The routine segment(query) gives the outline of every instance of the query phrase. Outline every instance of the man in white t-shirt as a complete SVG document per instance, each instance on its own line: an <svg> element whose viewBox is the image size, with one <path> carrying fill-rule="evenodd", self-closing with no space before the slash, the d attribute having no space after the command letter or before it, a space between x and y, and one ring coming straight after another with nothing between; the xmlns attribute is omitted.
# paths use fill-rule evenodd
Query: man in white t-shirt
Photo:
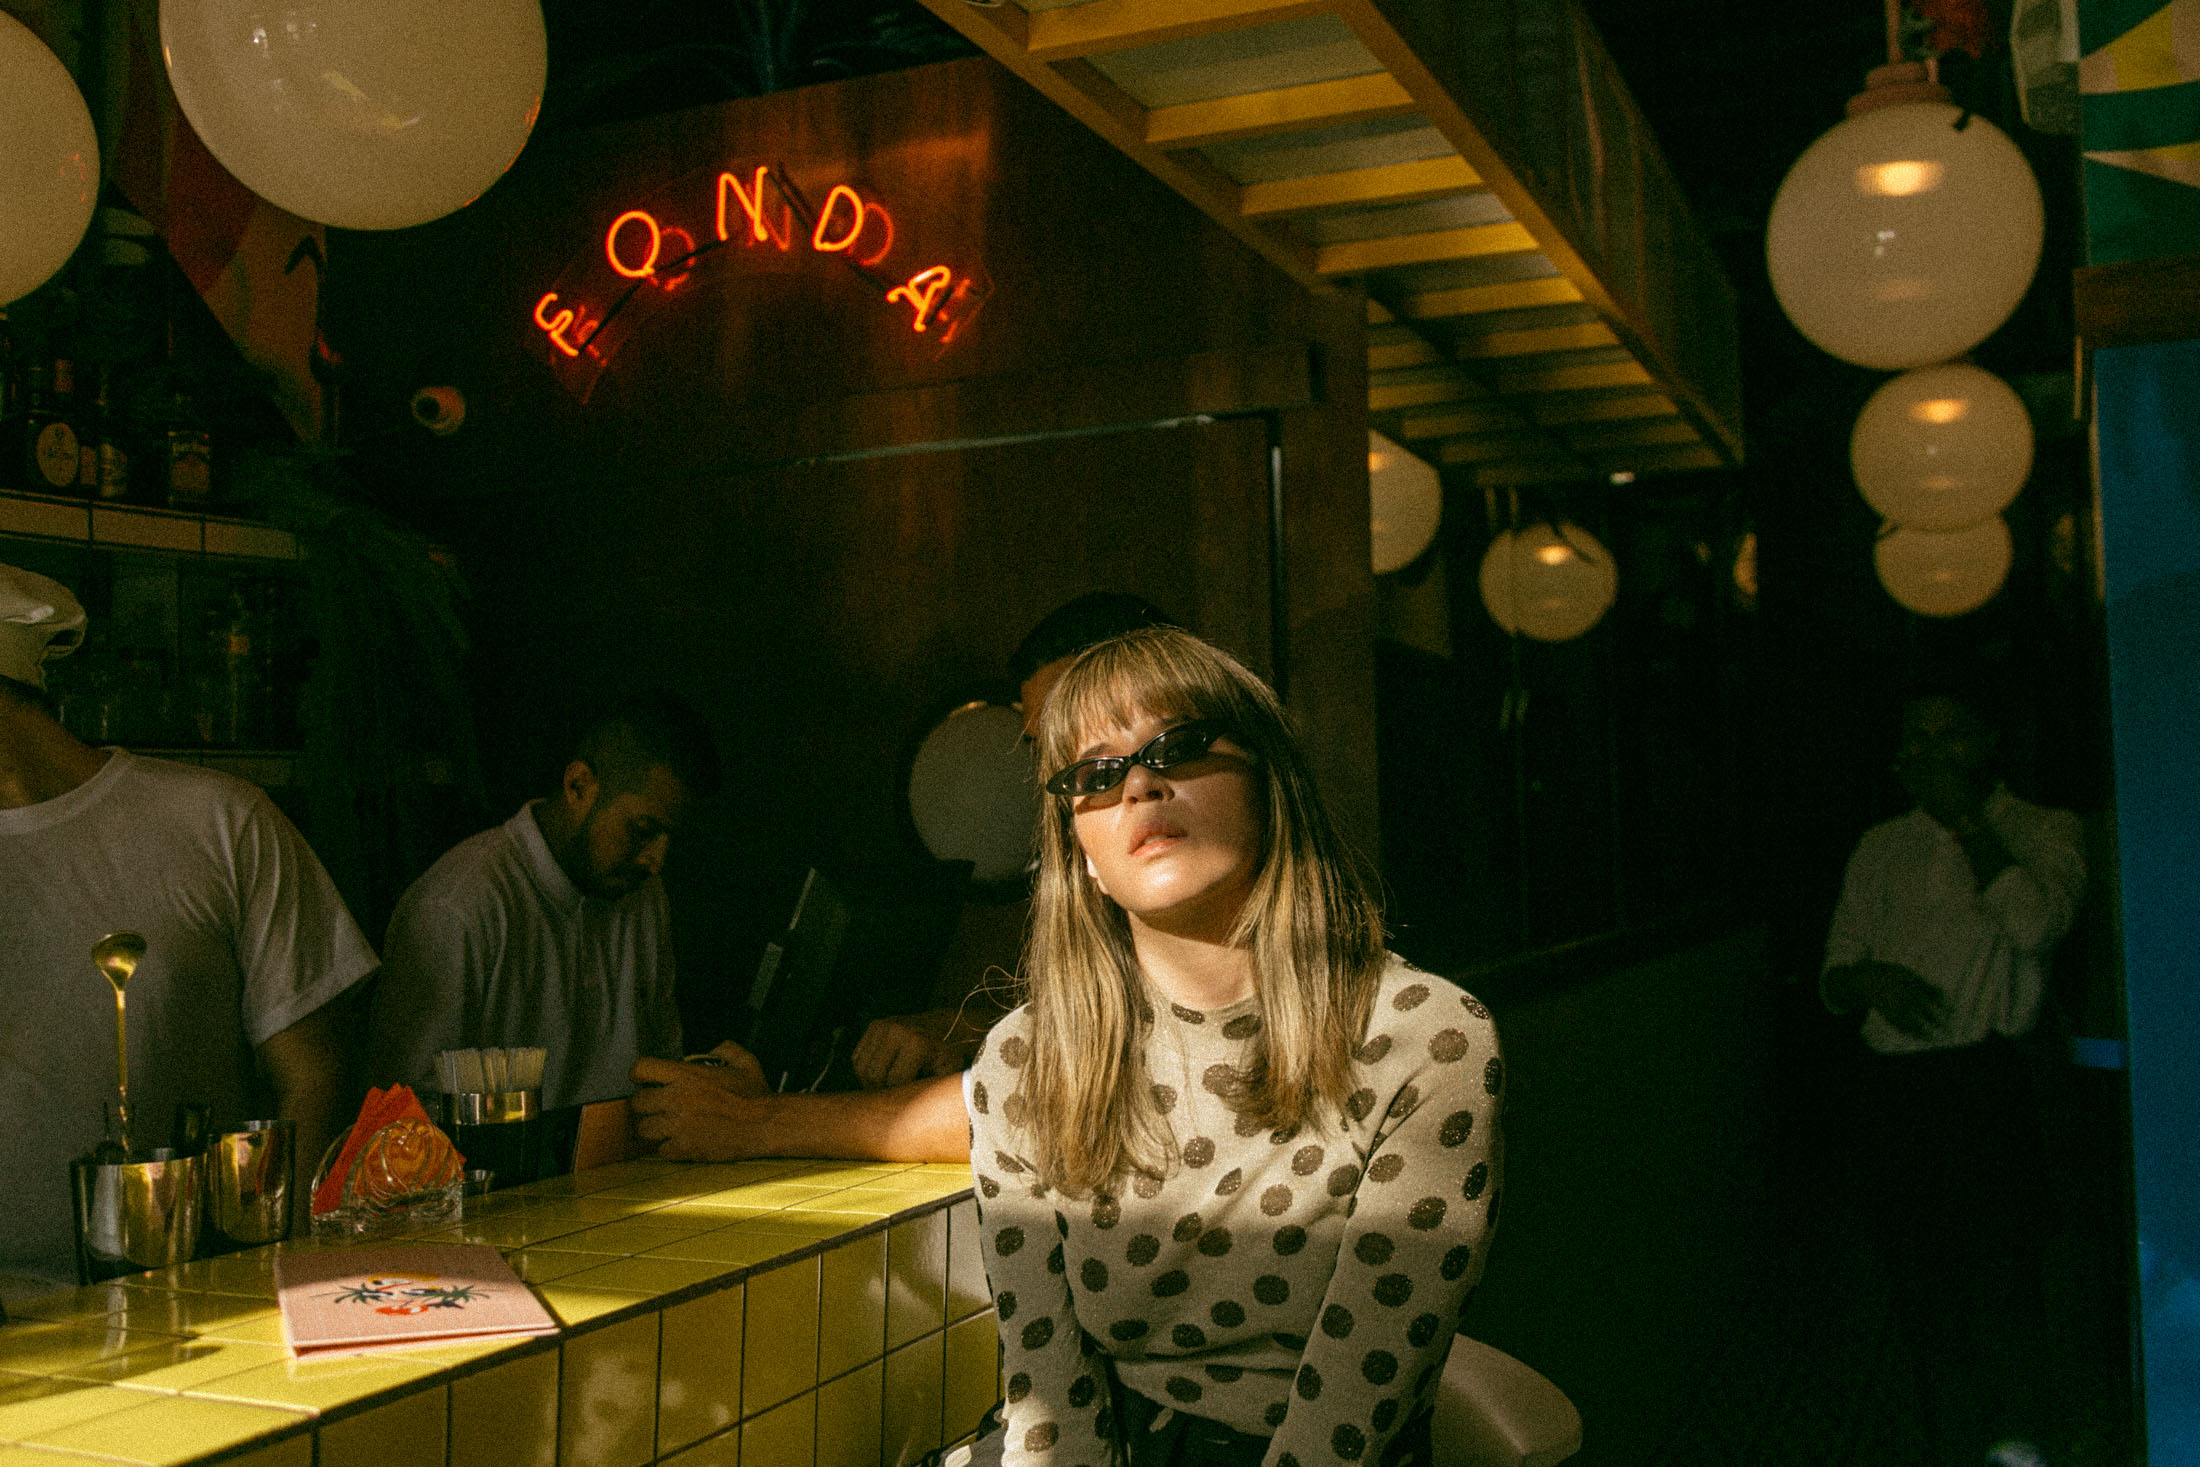
<svg viewBox="0 0 2200 1467"><path fill-rule="evenodd" d="M2001 1460L2020 1462L2045 1433L2039 1198L2045 1189L2031 1079L2012 1041L2030 1033L2038 1016L2053 948L2072 926L2086 879L2079 817L2019 800L1993 777L1998 732L1990 701L1974 693L1930 693L1907 703L1896 769L1917 808L1867 831L1849 864L1827 947L1821 993L1836 1013L1864 1009L1863 1111L1856 1135L1867 1181L1863 1195L1886 1259L1895 1313L1914 1350L1934 1461L1978 1462L1996 1442L2008 1445Z"/></svg>
<svg viewBox="0 0 2200 1467"><path fill-rule="evenodd" d="M0 1030L0 1177L7 1178L8 1206L0 1211L0 1290L19 1294L75 1278L68 1163L103 1139L103 1106L116 1100L113 989L90 961L94 943L113 930L135 931L147 940L146 956L127 985L132 1141L164 1146L178 1102L207 1104L216 1127L278 1114L297 1123L301 1174L310 1174L346 1103L343 1049L330 1003L374 971L375 959L323 868L298 832L258 788L213 771L87 746L61 728L45 695L45 665L81 640L84 613L65 587L47 578L0 565L0 998L9 1020Z"/></svg>
<svg viewBox="0 0 2200 1467"><path fill-rule="evenodd" d="M433 1059L443 1049L540 1046L548 1051L540 1101L553 1109L623 1096L633 1090L628 1071L641 1058L678 1059L681 1050L669 908L660 875L669 845L694 800L716 793L720 763L708 730L691 708L667 695L643 695L610 707L581 739L552 793L449 851L403 895L391 919L367 1037L370 1079L441 1090Z"/></svg>

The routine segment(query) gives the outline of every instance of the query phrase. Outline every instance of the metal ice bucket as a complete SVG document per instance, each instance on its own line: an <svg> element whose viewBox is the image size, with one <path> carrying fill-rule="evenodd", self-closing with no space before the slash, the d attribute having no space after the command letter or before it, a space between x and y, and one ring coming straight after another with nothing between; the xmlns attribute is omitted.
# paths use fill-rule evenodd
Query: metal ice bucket
<svg viewBox="0 0 2200 1467"><path fill-rule="evenodd" d="M255 1120L213 1137L208 1150L208 1208L210 1225L224 1243L239 1247L287 1240L292 1230L292 1186L296 1127L290 1120Z"/></svg>
<svg viewBox="0 0 2200 1467"><path fill-rule="evenodd" d="M93 1283L126 1273L181 1264L193 1258L199 1241L206 1172L205 1153L182 1154L166 1147L148 1149L135 1161L109 1164L87 1154L73 1160L70 1167L80 1281Z"/></svg>

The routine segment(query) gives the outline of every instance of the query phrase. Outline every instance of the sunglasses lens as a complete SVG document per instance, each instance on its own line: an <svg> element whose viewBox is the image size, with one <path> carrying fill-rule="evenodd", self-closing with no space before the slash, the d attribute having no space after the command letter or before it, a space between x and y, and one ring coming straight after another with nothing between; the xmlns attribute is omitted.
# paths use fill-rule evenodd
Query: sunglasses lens
<svg viewBox="0 0 2200 1467"><path fill-rule="evenodd" d="M1144 760L1150 767L1165 769L1204 757L1219 736L1219 731L1194 725L1187 725L1167 732L1153 742L1145 752Z"/></svg>

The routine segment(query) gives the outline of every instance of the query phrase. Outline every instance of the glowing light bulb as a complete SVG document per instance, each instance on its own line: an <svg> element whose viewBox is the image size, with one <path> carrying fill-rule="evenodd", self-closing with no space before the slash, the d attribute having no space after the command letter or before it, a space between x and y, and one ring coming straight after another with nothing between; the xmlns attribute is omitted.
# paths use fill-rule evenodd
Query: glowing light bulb
<svg viewBox="0 0 2200 1467"><path fill-rule="evenodd" d="M1931 398L1912 403L1908 409L1909 415L1917 421L1938 425L1945 425L1959 421L1968 415L1971 405L1968 399L1956 398Z"/></svg>
<svg viewBox="0 0 2200 1467"><path fill-rule="evenodd" d="M1929 160L1901 160L1860 166L1856 173L1858 191L1866 195L1884 197L1907 197L1926 192L1939 186L1944 176L1944 167L1940 162Z"/></svg>
<svg viewBox="0 0 2200 1467"><path fill-rule="evenodd" d="M1534 553L1536 559L1546 565L1555 566L1563 564L1574 556L1572 550L1562 542L1540 546Z"/></svg>

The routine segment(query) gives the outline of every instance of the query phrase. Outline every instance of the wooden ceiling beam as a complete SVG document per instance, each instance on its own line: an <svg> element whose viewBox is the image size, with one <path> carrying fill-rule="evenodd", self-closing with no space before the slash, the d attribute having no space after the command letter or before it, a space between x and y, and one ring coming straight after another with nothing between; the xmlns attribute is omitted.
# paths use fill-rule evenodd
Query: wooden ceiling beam
<svg viewBox="0 0 2200 1467"><path fill-rule="evenodd" d="M1377 73L1149 109L1144 113L1144 140L1153 147L1175 150L1395 116L1415 110L1414 98L1388 73Z"/></svg>
<svg viewBox="0 0 2200 1467"><path fill-rule="evenodd" d="M1699 442L1693 445L1609 450L1596 455L1601 467L1609 471L1643 472L1719 468L1725 462L1712 446Z"/></svg>
<svg viewBox="0 0 2200 1467"><path fill-rule="evenodd" d="M1487 390L1479 384L1462 377L1449 381L1419 382L1388 386L1371 386L1368 393L1370 411L1381 412L1416 407L1467 401L1487 397Z"/></svg>
<svg viewBox="0 0 2200 1467"><path fill-rule="evenodd" d="M1533 457L1512 459L1481 465L1474 470L1477 487L1510 487L1534 484L1579 481L1595 477L1595 470L1585 462L1569 457Z"/></svg>
<svg viewBox="0 0 2200 1467"><path fill-rule="evenodd" d="M1335 6L1318 0L1132 0L1103 0L1093 3L1029 12L1021 21L1023 53L1033 61L1051 62L1179 40L1218 32L1330 13ZM990 8L1022 10L1018 6L1004 5Z"/></svg>
<svg viewBox="0 0 2200 1467"><path fill-rule="evenodd" d="M1560 275L1527 280L1422 293L1402 301L1403 315L1412 320L1431 320L1552 305L1574 304L1583 301L1583 294L1573 282Z"/></svg>
<svg viewBox="0 0 2200 1467"><path fill-rule="evenodd" d="M1447 466L1496 462L1511 459L1531 458L1554 454L1571 458L1562 448L1556 448L1547 437L1531 432L1513 432L1497 434L1449 438L1438 445L1436 455L1439 462Z"/></svg>
<svg viewBox="0 0 2200 1467"><path fill-rule="evenodd" d="M1515 409L1497 403L1491 403L1428 414L1404 417L1399 425L1399 436L1406 441L1444 438L1525 427L1527 419Z"/></svg>
<svg viewBox="0 0 2200 1467"><path fill-rule="evenodd" d="M1536 395L1630 387L1646 387L1658 385L1651 373L1638 362L1627 361L1579 366L1564 366L1532 370L1501 375L1497 384L1500 394L1508 396Z"/></svg>
<svg viewBox="0 0 2200 1467"><path fill-rule="evenodd" d="M1700 432L1683 418L1654 418L1608 424L1594 424L1574 427L1565 435L1577 452L1595 452L1655 446L1696 444L1702 442Z"/></svg>
<svg viewBox="0 0 2200 1467"><path fill-rule="evenodd" d="M1561 399L1534 404L1530 411L1535 422L1546 426L1679 416L1679 410L1670 398L1661 393L1652 392L1593 398Z"/></svg>
<svg viewBox="0 0 2200 1467"><path fill-rule="evenodd" d="M1607 325L1593 322L1574 325L1490 333L1465 337L1455 343L1454 352L1461 359L1495 359L1618 346L1619 338Z"/></svg>
<svg viewBox="0 0 2200 1467"><path fill-rule="evenodd" d="M1247 217L1274 217L1326 210L1413 202L1472 191L1482 186L1480 177L1462 157L1452 156L1244 185L1240 211Z"/></svg>
<svg viewBox="0 0 2200 1467"><path fill-rule="evenodd" d="M1525 227L1513 221L1326 245L1316 249L1316 271L1325 277L1414 265L1537 252L1538 246Z"/></svg>
<svg viewBox="0 0 2200 1467"><path fill-rule="evenodd" d="M1408 341L1369 346L1367 354L1369 371L1380 371L1435 364L1448 360L1428 342L1416 338Z"/></svg>

